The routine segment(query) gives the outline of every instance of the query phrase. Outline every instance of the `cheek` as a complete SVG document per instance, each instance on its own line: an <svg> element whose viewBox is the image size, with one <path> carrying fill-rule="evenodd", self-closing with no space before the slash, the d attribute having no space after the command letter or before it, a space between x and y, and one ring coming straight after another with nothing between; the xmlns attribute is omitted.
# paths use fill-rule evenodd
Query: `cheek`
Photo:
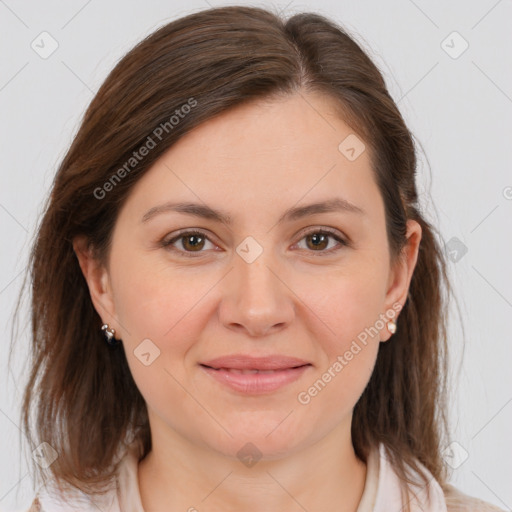
<svg viewBox="0 0 512 512"><path fill-rule="evenodd" d="M329 417L334 422L342 421L351 411L359 399L372 375L380 343L379 332L383 324L379 317L382 305L381 294L371 281L364 286L359 278L338 280L337 285L324 290L324 294L310 295L310 305L317 318L315 339L322 352L316 373L302 389L296 401L315 417Z"/></svg>
<svg viewBox="0 0 512 512"><path fill-rule="evenodd" d="M117 317L127 332L127 337L134 343L144 338L154 339L155 343L163 343L163 339L170 340L179 344L186 333L192 334L190 318L194 318L193 328L199 332L202 326L197 312L201 307L201 302L215 283L215 276L203 275L199 277L188 271L170 271L168 266L161 267L126 260L126 264L119 265L121 271L113 275L113 284Z"/></svg>
<svg viewBox="0 0 512 512"><path fill-rule="evenodd" d="M163 416L173 409L172 404L178 404L185 410L190 404L187 398L187 393L179 384L187 381L187 358L204 328L202 322L206 317L201 299L213 285L205 279L192 279L184 273L173 273L172 277L157 269L136 268L131 265L123 267L123 272L115 276L116 304L117 315L123 328L123 343L131 373L138 388L149 406Z"/></svg>
<svg viewBox="0 0 512 512"><path fill-rule="evenodd" d="M320 287L311 284L304 291L304 295L307 299L307 304L318 319L317 322L322 325L322 332L326 334L326 338L329 342L329 347L326 347L331 354L347 348L353 339L364 340L366 332L367 341L379 342L379 336L375 333L375 329L381 330L383 321L379 321L380 315L385 312L383 308L384 304L385 292L382 276L376 271L367 270L364 272L351 271L337 276L333 276Z"/></svg>
<svg viewBox="0 0 512 512"><path fill-rule="evenodd" d="M383 308L385 293L384 278L386 274L382 268L365 266L359 270L354 268L342 275L333 276L320 287L311 285L307 287L308 307L315 313L310 317L315 319L310 327L313 337L321 347L323 353L316 378L311 381L311 394L305 389L311 399L318 394L315 407L323 407L335 403L342 407L338 413L342 414L354 406L369 380L371 376L380 344L380 332L384 326L381 316L385 312Z"/></svg>

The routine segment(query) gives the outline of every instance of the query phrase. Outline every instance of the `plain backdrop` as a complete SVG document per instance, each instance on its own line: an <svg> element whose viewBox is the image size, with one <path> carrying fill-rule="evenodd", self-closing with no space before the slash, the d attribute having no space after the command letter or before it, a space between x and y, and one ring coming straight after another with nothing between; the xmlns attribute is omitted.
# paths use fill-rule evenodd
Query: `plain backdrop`
<svg viewBox="0 0 512 512"><path fill-rule="evenodd" d="M386 78L389 89L419 145L418 187L428 219L438 227L449 261L450 272L458 302L450 307L451 390L452 443L444 452L453 469L451 481L463 491L510 510L512 506L512 384L512 340L510 322L512 315L512 182L510 140L512 132L512 43L510 33L511 1L484 1L366 0L284 2L237 2L246 5L279 7L286 16L302 11L316 11L342 24L370 54ZM32 500L32 480L26 458L20 449L20 400L27 368L23 366L28 353L29 322L26 305L22 309L19 335L11 370L7 367L13 310L24 275L30 243L56 168L65 154L84 111L113 65L138 41L165 23L194 11L227 4L221 1L194 1L74 0L65 2L0 0L0 107L1 111L0 216L0 327L1 331L0 372L0 511L24 510ZM47 52L58 46L50 56L41 55L41 37Z"/></svg>

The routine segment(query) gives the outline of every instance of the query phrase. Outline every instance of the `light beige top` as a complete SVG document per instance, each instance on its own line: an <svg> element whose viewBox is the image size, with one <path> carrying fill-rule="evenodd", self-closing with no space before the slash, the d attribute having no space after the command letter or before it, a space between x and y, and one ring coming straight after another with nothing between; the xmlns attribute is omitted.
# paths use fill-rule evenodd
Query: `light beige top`
<svg viewBox="0 0 512 512"><path fill-rule="evenodd" d="M97 496L93 497L77 491L66 499L56 491L42 486L28 512L99 512L144 512L138 486L138 463L142 453L140 445L136 441L129 446L119 465L117 473L117 487L102 497ZM394 512L402 511L404 506L399 479L387 457L382 443L378 449L370 453L367 463L367 472L364 490L356 512ZM505 512L500 509L478 499L465 495L449 484L444 491L426 468L425 473L431 477L429 482L431 501L427 502L426 487L419 486L410 488L414 494L410 503L412 512Z"/></svg>

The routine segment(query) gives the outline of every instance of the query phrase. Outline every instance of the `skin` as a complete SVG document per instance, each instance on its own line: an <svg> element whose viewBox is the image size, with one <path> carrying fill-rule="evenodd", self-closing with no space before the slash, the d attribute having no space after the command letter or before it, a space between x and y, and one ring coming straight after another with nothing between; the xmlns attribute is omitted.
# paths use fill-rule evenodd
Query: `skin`
<svg viewBox="0 0 512 512"><path fill-rule="evenodd" d="M385 325L364 347L306 406L296 399L326 372L366 327L374 326L380 315L405 302L417 257L422 227L410 219L403 260L392 267L385 225L384 205L371 168L368 149L351 162L338 149L338 144L354 131L337 116L329 97L303 93L280 99L243 105L201 124L171 147L134 186L116 221L108 262L104 267L87 252L83 238L73 243L97 312L122 338L132 375L148 406L153 449L139 464L138 478L142 503L146 511L177 510L270 512L279 511L355 511L363 492L367 466L354 454L350 431L353 409L373 371L379 344L392 337ZM303 358L313 365L296 381L267 395L249 396L237 393L215 381L198 366L200 361L235 353L256 355L281 354ZM172 200L198 202L230 213L233 225L174 212L159 213L146 223L140 220L149 209ZM287 208L340 196L366 211L364 215L341 211L316 214L280 225L276 221ZM188 237L176 240L173 251L158 244L184 228L201 229L207 237L196 250ZM254 262L248 264L235 250L248 235L254 238L264 251ZM148 337L161 352L149 366L143 365L133 352ZM351 245L345 247L330 236L318 249L308 235L323 227L332 228ZM263 456L252 468L241 463L236 453L248 442L252 442ZM180 256L187 251L196 257Z"/></svg>

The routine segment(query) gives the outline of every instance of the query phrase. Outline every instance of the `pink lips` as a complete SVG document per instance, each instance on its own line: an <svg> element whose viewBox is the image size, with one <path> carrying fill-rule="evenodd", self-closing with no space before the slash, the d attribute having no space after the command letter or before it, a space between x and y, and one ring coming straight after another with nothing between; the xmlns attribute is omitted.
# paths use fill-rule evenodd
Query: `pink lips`
<svg viewBox="0 0 512 512"><path fill-rule="evenodd" d="M255 357L239 354L235 354L206 361L200 364L204 371L218 381L239 392L246 394L265 394L276 390L298 379L312 365L306 361L301 359L279 355L263 357Z"/></svg>

